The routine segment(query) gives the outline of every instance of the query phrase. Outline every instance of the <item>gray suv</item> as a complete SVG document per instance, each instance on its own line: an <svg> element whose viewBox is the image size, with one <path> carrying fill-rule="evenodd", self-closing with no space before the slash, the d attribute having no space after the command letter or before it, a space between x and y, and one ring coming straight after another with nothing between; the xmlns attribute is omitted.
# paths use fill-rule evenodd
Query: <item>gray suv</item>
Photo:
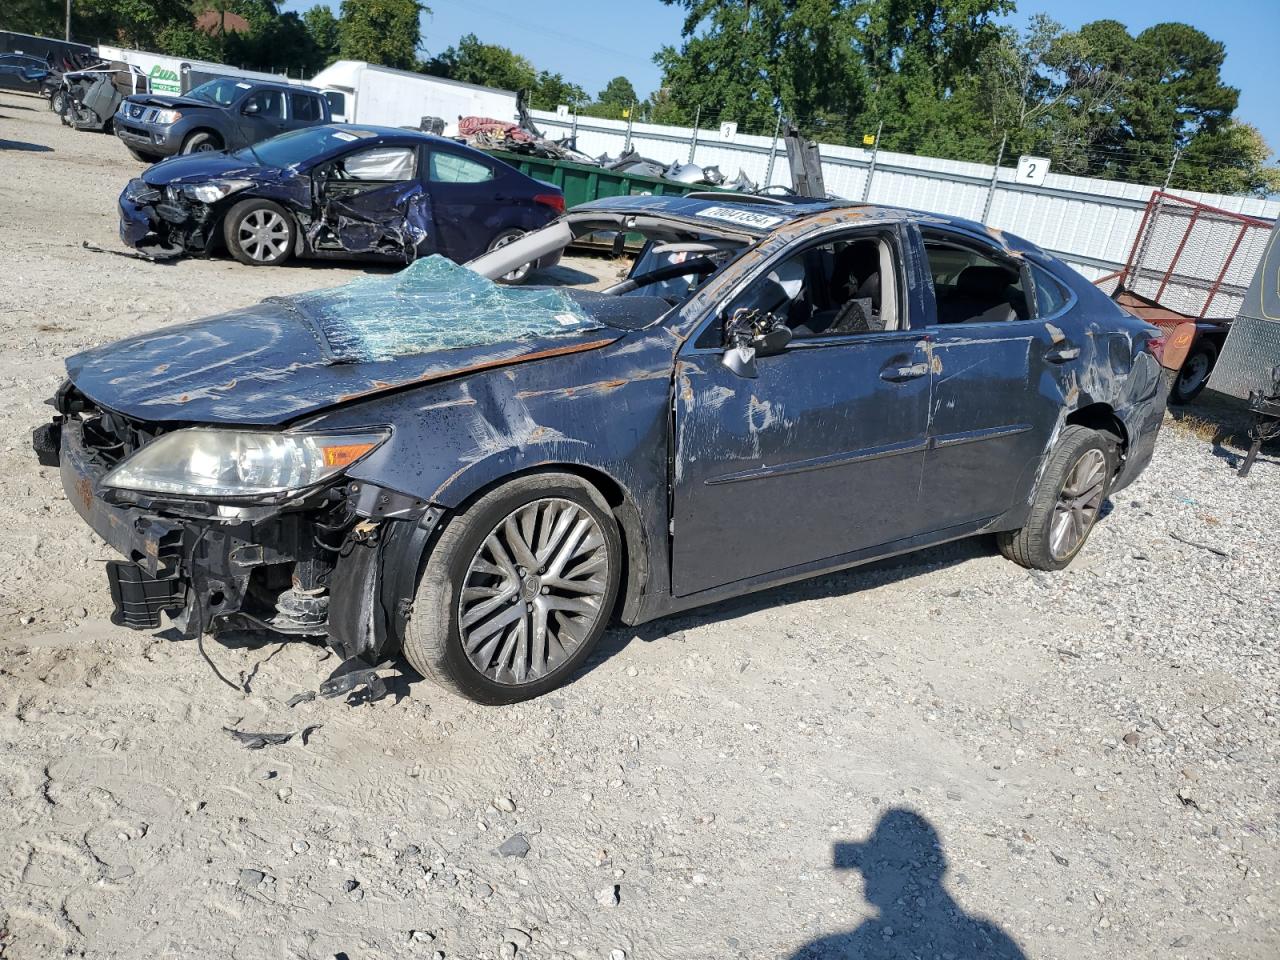
<svg viewBox="0 0 1280 960"><path fill-rule="evenodd" d="M137 159L153 162L164 157L206 151L236 150L291 130L330 122L329 106L317 89L223 76L199 85L183 96L140 94L123 99L114 117L114 131Z"/></svg>

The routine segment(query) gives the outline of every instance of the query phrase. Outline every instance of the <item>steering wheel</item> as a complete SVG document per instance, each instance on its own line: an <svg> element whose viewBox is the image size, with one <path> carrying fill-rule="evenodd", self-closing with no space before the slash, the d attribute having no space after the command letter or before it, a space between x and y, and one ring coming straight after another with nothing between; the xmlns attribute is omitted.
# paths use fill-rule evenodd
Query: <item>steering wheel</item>
<svg viewBox="0 0 1280 960"><path fill-rule="evenodd" d="M715 272L720 266L703 255L678 264L669 264L646 273L631 277L610 288L608 292L615 294L627 293L663 281L692 274L702 277Z"/></svg>

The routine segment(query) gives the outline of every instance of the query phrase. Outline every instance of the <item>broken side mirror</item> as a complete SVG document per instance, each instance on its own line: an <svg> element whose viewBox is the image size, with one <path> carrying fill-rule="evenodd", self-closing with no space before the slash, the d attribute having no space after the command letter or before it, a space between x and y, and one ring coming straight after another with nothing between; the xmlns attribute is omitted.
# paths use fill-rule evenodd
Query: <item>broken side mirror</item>
<svg viewBox="0 0 1280 960"><path fill-rule="evenodd" d="M754 378L758 375L755 362L757 358L775 355L782 352L791 341L793 334L784 321L771 314L752 309L741 308L725 323L725 336L726 348L722 358L722 364L736 375L746 378Z"/></svg>

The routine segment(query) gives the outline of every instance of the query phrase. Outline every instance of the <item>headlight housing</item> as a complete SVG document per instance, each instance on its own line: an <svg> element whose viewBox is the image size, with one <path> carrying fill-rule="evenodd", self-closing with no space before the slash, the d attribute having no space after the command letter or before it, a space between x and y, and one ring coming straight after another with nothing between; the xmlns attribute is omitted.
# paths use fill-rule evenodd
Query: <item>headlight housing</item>
<svg viewBox="0 0 1280 960"><path fill-rule="evenodd" d="M160 109L155 113L154 122L164 125L170 125L176 123L182 116L181 111L166 109Z"/></svg>
<svg viewBox="0 0 1280 960"><path fill-rule="evenodd" d="M185 185L180 188L183 195L189 198L205 203L213 203L252 185L252 181L246 180L229 179L225 180L214 180L198 184Z"/></svg>
<svg viewBox="0 0 1280 960"><path fill-rule="evenodd" d="M373 451L391 435L389 429L336 433L245 431L205 428L187 428L164 434L115 467L103 480L105 486L136 491L213 498L281 495L305 490L335 477Z"/></svg>

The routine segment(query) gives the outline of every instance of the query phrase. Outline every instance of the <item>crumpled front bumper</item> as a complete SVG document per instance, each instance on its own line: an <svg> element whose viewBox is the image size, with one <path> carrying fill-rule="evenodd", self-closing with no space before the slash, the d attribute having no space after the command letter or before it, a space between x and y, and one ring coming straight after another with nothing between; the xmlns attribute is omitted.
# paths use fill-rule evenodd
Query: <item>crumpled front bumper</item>
<svg viewBox="0 0 1280 960"><path fill-rule="evenodd" d="M165 259L179 256L186 252L202 253L207 250L212 234L210 217L190 206L167 201L162 192L138 178L128 183L118 199L120 240L151 259Z"/></svg>

